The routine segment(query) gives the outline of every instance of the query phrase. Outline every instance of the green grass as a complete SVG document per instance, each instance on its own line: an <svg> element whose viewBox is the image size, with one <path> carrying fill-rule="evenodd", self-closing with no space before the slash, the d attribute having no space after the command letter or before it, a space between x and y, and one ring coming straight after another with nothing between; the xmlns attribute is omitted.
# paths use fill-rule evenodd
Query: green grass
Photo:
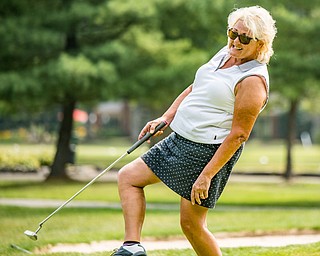
<svg viewBox="0 0 320 256"><path fill-rule="evenodd" d="M223 255L226 256L319 256L320 247L320 243L314 243L316 244L304 245L294 245L283 247L266 248L256 247L250 247L234 248L230 249L222 248ZM189 249L184 250L167 250L149 251L148 254L150 256L197 256L193 251ZM73 256L80 256L84 254L80 253L53 253L52 256L60 256L64 255ZM4 255L12 255L10 256L19 255L23 255L13 252L11 248L11 250L6 250ZM88 254L85 255L98 256L104 256L110 254L104 252Z"/></svg>
<svg viewBox="0 0 320 256"><path fill-rule="evenodd" d="M283 142L273 142L265 143L255 140L249 140L241 157L235 168L235 172L262 172L283 173L285 168L286 149ZM124 153L132 144L127 138L116 138L93 144L77 144L76 159L76 165L93 165L103 169ZM293 163L294 173L298 174L305 173L320 174L320 145L315 145L311 147L304 147L297 143L293 148ZM53 159L54 151L54 145L32 144L14 144L0 143L0 154L10 154L14 157L19 156L24 157L27 155L37 155L41 156L46 155ZM118 163L114 168L119 168L129 161L144 153L148 148L147 142L131 154Z"/></svg>
<svg viewBox="0 0 320 256"><path fill-rule="evenodd" d="M0 206L0 212L1 226L0 233L2 249L9 251L10 244L16 244L28 250L34 250L36 246L37 248L45 247L49 244L66 243L88 243L92 241L122 239L123 235L123 222L122 215L120 210L116 210L96 208L91 209L69 208L64 209L45 224L39 234L39 240L36 242L32 241L23 235L24 229L36 230L38 223L54 209L44 208L45 209ZM234 209L222 208L215 211L210 211L208 218L208 226L211 231L215 233L224 232L242 232L255 233L268 232L273 233L291 230L308 229L319 230L320 228L318 209L309 208L289 209ZM159 239L167 238L181 237L182 233L179 226L179 215L178 211L169 211L147 210L146 221L143 231L143 237L151 237ZM233 252L241 249L224 249L231 254L225 254L234 256ZM277 255L275 254L258 254L261 255ZM189 249L190 255L195 255ZM172 255L159 253L158 255ZM267 250L260 248L261 252ZM12 255L4 253L0 255ZM184 255L179 251L178 255ZM244 252L238 255L245 255ZM274 251L274 247L269 250Z"/></svg>
<svg viewBox="0 0 320 256"><path fill-rule="evenodd" d="M224 249L223 251L223 255L226 256L319 256L320 254L320 243L314 243L316 244L304 245L297 245L282 247L268 248L256 247L231 249Z"/></svg>
<svg viewBox="0 0 320 256"><path fill-rule="evenodd" d="M106 144L93 145L87 144L83 144L78 146L77 150L77 164L80 165L86 164L98 166L99 168L103 169L110 164L124 153L130 148L132 144L127 140L119 138L121 139L108 141L107 140ZM148 144L146 143L138 148L133 152L127 156L117 164L116 163L115 168L121 168L125 164L141 155L148 150Z"/></svg>
<svg viewBox="0 0 320 256"><path fill-rule="evenodd" d="M286 148L283 142L274 142L264 143L260 141L254 140L249 140L246 145L242 154L235 168L235 172L239 171L244 172L262 172L283 173L285 169L286 159ZM315 145L311 147L304 147L300 144L296 144L293 148L292 154L294 173L299 174L303 173L307 173L320 174L320 145Z"/></svg>
<svg viewBox="0 0 320 256"><path fill-rule="evenodd" d="M265 183L261 182L249 183L229 182L215 210L210 211L208 215L208 227L215 234L227 232L242 232L250 234L298 232L307 230L316 232L320 231L320 184L286 183ZM78 243L112 239L123 239L123 219L121 211L117 209L97 208L64 208L49 221L44 226L39 233L39 239L36 243L25 237L23 233L25 229L35 230L40 222L54 210L54 208L30 208L7 206L0 206L0 255L26 255L10 248L10 244L16 244L29 250L63 242ZM148 202L155 204L167 204L172 206L171 210L148 209L143 232L143 238L169 239L182 236L182 232L179 226L179 197L161 184L147 187L146 192ZM79 182L50 182L42 183L27 181L0 181L0 197L9 198L29 198L66 200L86 184ZM263 144L256 142L248 143L235 171L274 172L281 172L284 168L285 149L283 144ZM95 165L103 168L111 163L130 147L131 143L126 140L115 140L93 145L78 145L77 150L77 164ZM224 256L257 256L319 256L320 242L316 244L275 248L250 247L246 248L223 248ZM296 144L294 151L294 166L297 173L319 173L319 157L320 147L304 148ZM74 200L86 200L118 203L119 199L116 184L99 182L92 185ZM0 144L0 154L8 153L25 155L32 154L54 154L54 147L50 145L32 145L22 144L18 145ZM150 251L148 255L178 256L196 256L192 250L163 250L161 251ZM125 163L146 151L148 147L144 146L125 158L117 167L121 167ZM49 255L84 255L77 253L61 253ZM96 256L109 254L106 252L90 254Z"/></svg>
<svg viewBox="0 0 320 256"><path fill-rule="evenodd" d="M98 167L102 169L109 165L113 162L129 149L132 145L128 139L124 138L118 138L116 139L110 139L103 142L92 144L81 144L77 145L76 150L76 165L90 165ZM33 160L36 155L40 159L46 156L46 158L53 159L55 151L55 145L39 144L33 144L23 143L17 144L0 143L0 155L5 155L13 159L20 158L26 159L28 157ZM114 167L120 169L123 165L139 156L145 152L149 149L146 142L144 145L140 147L120 161Z"/></svg>
<svg viewBox="0 0 320 256"><path fill-rule="evenodd" d="M250 183L232 182L227 185L224 192L221 197L219 202L224 205L254 206L276 206L307 207L320 207L320 184L288 183L283 182L281 183L264 183L262 182Z"/></svg>
<svg viewBox="0 0 320 256"><path fill-rule="evenodd" d="M208 217L208 227L215 234L222 232L242 232L250 234L273 233L280 233L309 230L320 231L319 197L320 189L319 184L279 183L239 183L231 182L227 187L216 209L209 212ZM7 206L0 206L0 213L1 227L0 232L1 242L0 255L23 255L10 248L10 244L16 244L31 251L37 247L42 248L49 244L64 243L87 243L94 241L113 239L123 239L123 217L120 209L94 208L64 208L44 225L39 234L39 240L35 243L23 235L25 229L35 230L40 222L54 210L53 208L30 208ZM179 212L178 208L179 198L163 185L158 184L147 188L146 192L148 201L154 203L166 203L172 206L172 210L160 210L148 209L143 232L143 238L151 237L157 239L168 239L182 236L182 232L179 226ZM20 198L42 198L47 199L52 198L65 200L81 188L84 184L79 182L65 183L50 182L46 183L6 181L0 181L1 197ZM320 243L312 245L302 246L293 246L281 248L243 248L223 249L225 255L266 255L317 255ZM91 186L75 200L89 200L111 202L119 202L116 183L96 183ZM195 255L192 250L182 250L180 251L152 251L147 255ZM109 254L95 253L91 255L107 255ZM66 255L82 255L72 253Z"/></svg>
<svg viewBox="0 0 320 256"><path fill-rule="evenodd" d="M252 206L256 207L260 206L277 207L320 207L320 184L288 183L259 183L229 182L219 201L219 205L224 206ZM83 187L87 183L75 182L34 182L30 181L26 182L20 181L0 181L1 197L14 198L32 198L55 199L60 199L64 200L68 198ZM117 183L105 183L99 182L92 185L85 191L76 198L76 200L88 200L108 202L119 202L117 187ZM162 184L156 184L146 188L146 194L148 202L154 203L179 204L179 197Z"/></svg>
<svg viewBox="0 0 320 256"><path fill-rule="evenodd" d="M319 256L320 247L320 243L314 243L316 244L304 245L294 245L283 247L262 248L260 247L250 247L234 248L230 249L222 248L223 255L226 256ZM149 251L148 254L150 256L197 256L191 249L185 249L183 250L165 250ZM85 254L80 253L53 253L52 256L60 256L64 255L73 256L82 256ZM13 256L17 255L27 255L11 251L14 249L3 250L4 255L9 255ZM101 252L99 253L86 254L85 255L98 256L102 256L109 255L110 252ZM44 255L50 255L48 254L41 254Z"/></svg>

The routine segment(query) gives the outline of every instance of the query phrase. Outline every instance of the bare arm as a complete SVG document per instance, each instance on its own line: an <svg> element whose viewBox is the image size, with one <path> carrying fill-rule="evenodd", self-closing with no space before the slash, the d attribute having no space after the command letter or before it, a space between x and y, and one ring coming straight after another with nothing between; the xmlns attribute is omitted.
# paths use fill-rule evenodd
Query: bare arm
<svg viewBox="0 0 320 256"><path fill-rule="evenodd" d="M156 126L162 122L165 121L167 124L166 128L172 121L174 117L179 106L183 100L192 90L192 84L186 88L174 101L164 114L160 117L147 123L143 129L141 131L138 138L142 138L147 132L149 132L153 133ZM159 135L163 132L159 132L155 135Z"/></svg>
<svg viewBox="0 0 320 256"><path fill-rule="evenodd" d="M214 156L206 166L194 184L191 193L191 200L192 204L196 203L201 204L201 199L207 198L211 180L218 172L229 160L238 149L243 142L247 141L260 111L266 100L267 96L266 87L263 78L256 76L250 76L237 85L235 93L236 93L233 121L231 131L227 137L216 152Z"/></svg>

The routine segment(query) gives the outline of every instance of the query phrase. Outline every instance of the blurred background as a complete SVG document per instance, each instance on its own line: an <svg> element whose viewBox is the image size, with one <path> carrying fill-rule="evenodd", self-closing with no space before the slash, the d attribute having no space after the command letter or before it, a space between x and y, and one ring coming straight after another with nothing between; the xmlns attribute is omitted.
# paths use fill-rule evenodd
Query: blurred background
<svg viewBox="0 0 320 256"><path fill-rule="evenodd" d="M67 170L69 165L94 165L101 169L106 162L106 154L99 158L98 149L95 156L89 157L91 150L85 151L85 146L100 145L126 145L135 141L138 133L147 121L161 115L180 92L192 82L196 70L227 43L227 15L235 8L251 5L261 5L270 11L277 22L278 33L274 43L274 55L269 66L271 86L270 103L261 115L247 144L247 148L235 171L239 173L270 174L283 176L287 180L297 175L316 177L320 175L320 110L319 106L320 86L320 39L317 33L320 28L320 1L282 0L256 1L214 0L150 0L146 1L128 0L57 0L51 1L29 0L5 0L0 3L1 22L0 34L0 172L36 172L45 166L48 172L48 178L68 179Z"/></svg>

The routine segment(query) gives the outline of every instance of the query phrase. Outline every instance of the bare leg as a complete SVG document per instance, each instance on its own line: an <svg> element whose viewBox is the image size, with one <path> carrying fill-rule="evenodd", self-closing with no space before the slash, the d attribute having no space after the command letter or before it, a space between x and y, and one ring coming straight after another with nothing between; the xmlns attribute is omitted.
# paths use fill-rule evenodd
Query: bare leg
<svg viewBox="0 0 320 256"><path fill-rule="evenodd" d="M142 226L144 221L146 205L145 200L144 192L143 188L147 185L159 182L161 181L158 178L148 167L140 157L132 162L125 166L119 171L118 178L118 186L123 212L125 223L125 234L124 241L140 241Z"/></svg>
<svg viewBox="0 0 320 256"><path fill-rule="evenodd" d="M192 205L191 202L183 198L181 199L180 218L180 223L183 231L189 241L196 252L200 256L223 256L215 238L211 232L207 229L206 220L208 209L197 205Z"/></svg>

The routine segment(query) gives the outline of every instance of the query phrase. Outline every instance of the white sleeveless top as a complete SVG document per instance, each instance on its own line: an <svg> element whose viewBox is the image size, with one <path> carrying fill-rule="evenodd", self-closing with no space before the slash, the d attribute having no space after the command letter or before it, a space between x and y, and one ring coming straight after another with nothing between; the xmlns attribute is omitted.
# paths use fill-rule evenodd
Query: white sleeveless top
<svg viewBox="0 0 320 256"><path fill-rule="evenodd" d="M236 85L248 76L256 75L264 77L266 82L268 93L269 91L269 77L266 64L262 64L255 60L247 62L238 66L233 66L229 68L219 69L229 58L227 45L219 51L210 61L199 68L195 76L191 93L182 101L170 126L172 130L185 138L195 142L207 144L221 144L230 132L233 118L235 95L234 93Z"/></svg>

